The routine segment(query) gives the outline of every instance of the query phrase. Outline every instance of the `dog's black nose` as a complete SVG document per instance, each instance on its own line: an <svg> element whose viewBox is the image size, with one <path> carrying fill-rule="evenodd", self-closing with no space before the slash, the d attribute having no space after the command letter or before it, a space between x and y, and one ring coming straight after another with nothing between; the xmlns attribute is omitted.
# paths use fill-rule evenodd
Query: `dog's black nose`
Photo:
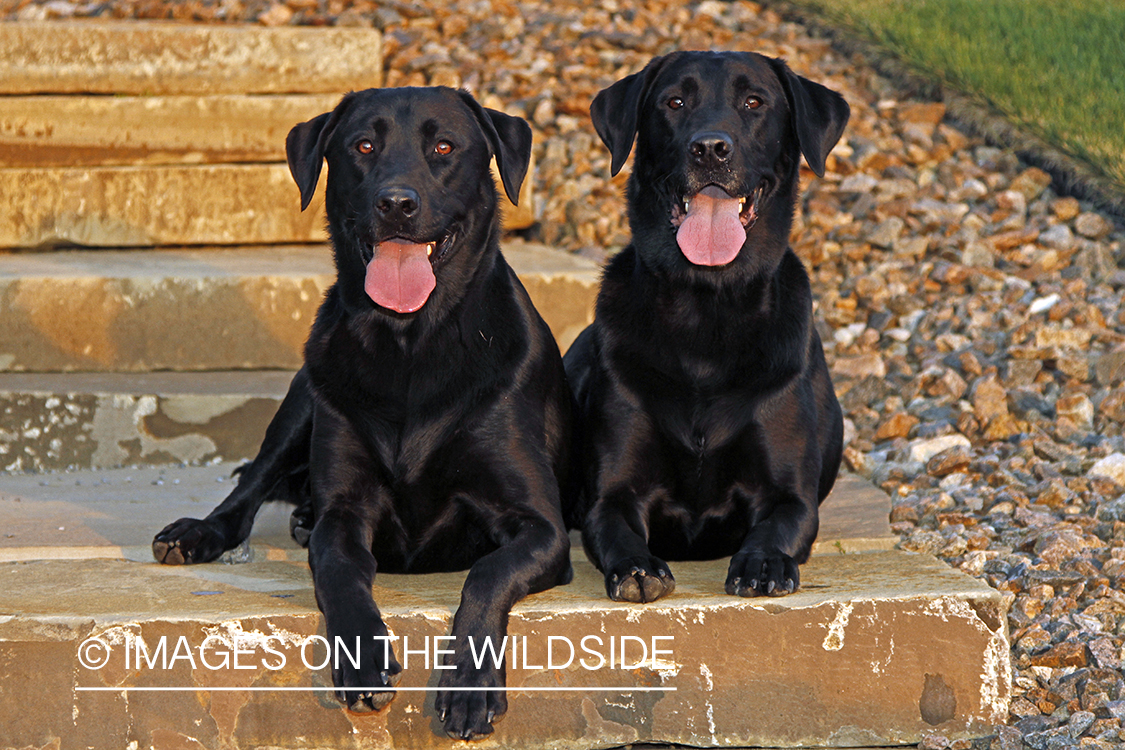
<svg viewBox="0 0 1125 750"><path fill-rule="evenodd" d="M730 158L734 145L730 136L722 132L703 132L695 135L689 147L690 154L695 161L702 165L725 163Z"/></svg>
<svg viewBox="0 0 1125 750"><path fill-rule="evenodd" d="M388 187L380 191L376 196L375 207L379 214L388 219L399 218L408 218L412 216L418 211L420 198L415 190L405 187Z"/></svg>

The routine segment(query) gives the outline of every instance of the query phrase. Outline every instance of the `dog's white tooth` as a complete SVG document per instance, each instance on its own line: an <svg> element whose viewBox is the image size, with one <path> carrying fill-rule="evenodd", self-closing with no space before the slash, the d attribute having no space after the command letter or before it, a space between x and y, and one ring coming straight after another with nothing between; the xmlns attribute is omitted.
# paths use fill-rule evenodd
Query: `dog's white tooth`
<svg viewBox="0 0 1125 750"><path fill-rule="evenodd" d="M433 252L435 247L435 243L428 243L427 246L427 256L431 256Z"/></svg>
<svg viewBox="0 0 1125 750"><path fill-rule="evenodd" d="M740 198L739 201L739 213L743 210L745 206L746 200L745 198Z"/></svg>
<svg viewBox="0 0 1125 750"><path fill-rule="evenodd" d="M685 214L690 212L689 205L690 207L690 203L689 199L685 198L683 201L683 209L685 213Z"/></svg>

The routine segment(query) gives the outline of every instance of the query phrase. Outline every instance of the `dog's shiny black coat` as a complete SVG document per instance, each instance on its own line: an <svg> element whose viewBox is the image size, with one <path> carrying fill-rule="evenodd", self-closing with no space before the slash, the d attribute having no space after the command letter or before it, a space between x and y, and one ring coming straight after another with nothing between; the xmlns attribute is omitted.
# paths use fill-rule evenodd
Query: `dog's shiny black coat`
<svg viewBox="0 0 1125 750"><path fill-rule="evenodd" d="M511 606L524 595L569 581L571 569L559 487L567 468L572 404L557 344L500 251L496 191L488 164L494 154L506 192L514 201L530 159L531 133L525 121L483 108L464 92L439 88L371 90L347 95L335 110L293 128L286 143L290 166L306 207L313 195L324 158L329 164L326 205L338 276L320 308L306 346L304 367L298 372L256 458L242 472L236 490L204 520L182 519L169 525L153 540L155 558L169 564L209 561L246 539L260 503L274 498L295 502L294 537L307 542L317 601L325 617L327 636L367 644L388 633L370 593L376 569L397 574L470 569L453 625L456 669L442 670L439 687L502 687L504 669L474 667L465 637L503 639ZM381 308L364 291L365 268L375 246L392 238L434 246L430 261L437 285L419 311L405 314ZM384 664L382 648L366 647L358 670L345 658L333 675L338 697L354 710L376 710L391 700L401 667L393 658ZM436 697L437 716L450 736L467 739L492 733L492 722L507 710L504 691L442 691Z"/></svg>
<svg viewBox="0 0 1125 750"><path fill-rule="evenodd" d="M591 108L594 125L611 152L614 173L624 164L636 137L636 156L626 192L633 242L612 259L605 270L594 321L571 346L564 361L578 403L584 488L578 516L587 554L605 575L607 593L615 600L649 602L674 590L674 578L665 560L731 557L726 592L743 596L788 594L799 586L798 564L806 561L818 531L818 507L835 482L842 451L842 417L812 318L812 296L807 272L787 244L797 197L800 155L819 175L847 120L850 110L840 95L792 73L783 62L749 53L681 52L662 57L598 94ZM675 225L685 199L710 186L747 199L740 217L747 236L733 261L721 266L693 265L678 246Z"/></svg>

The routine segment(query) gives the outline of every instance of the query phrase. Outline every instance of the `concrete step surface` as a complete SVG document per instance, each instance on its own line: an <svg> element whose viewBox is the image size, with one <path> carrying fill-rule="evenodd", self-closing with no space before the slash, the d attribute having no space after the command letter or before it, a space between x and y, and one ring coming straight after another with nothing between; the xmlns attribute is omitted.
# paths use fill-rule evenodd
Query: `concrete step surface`
<svg viewBox="0 0 1125 750"><path fill-rule="evenodd" d="M410 688L377 714L350 714L332 700L323 647L311 637L324 634L303 552L287 539L284 508L266 508L255 527L251 546L223 563L171 568L150 562L148 544L153 532L178 515L201 515L230 489L229 465L185 469L146 469L0 478L0 550L0 645L5 661L0 690L19 699L0 702L0 747L66 746L448 748L455 742L437 734L432 694L416 689L436 687L438 674L427 661L449 630L465 575L378 576L373 593L405 659L403 637L411 651L400 687ZM1006 716L1011 681L1003 595L927 556L891 551L841 555L833 541L830 497L821 541L830 543L802 569L802 589L790 597L742 600L721 592L727 561L674 563L677 591L652 606L614 603L605 598L601 577L574 547L574 582L523 600L510 616L509 635L521 638L508 657L509 712L480 748L604 748L648 741L706 747L852 747L914 744L932 729L951 739L982 736ZM864 484L866 514L886 514L886 496ZM143 641L149 661L137 662L137 641ZM236 647L242 651L237 671L230 659ZM566 664L571 643L577 656Z"/></svg>
<svg viewBox="0 0 1125 750"><path fill-rule="evenodd" d="M303 345L316 310L335 276L330 249L325 245L114 251L64 251L0 255L0 371L44 372L73 371L93 372L175 370L296 369L301 365ZM502 249L564 350L591 319L600 270L593 262L538 245L512 240Z"/></svg>

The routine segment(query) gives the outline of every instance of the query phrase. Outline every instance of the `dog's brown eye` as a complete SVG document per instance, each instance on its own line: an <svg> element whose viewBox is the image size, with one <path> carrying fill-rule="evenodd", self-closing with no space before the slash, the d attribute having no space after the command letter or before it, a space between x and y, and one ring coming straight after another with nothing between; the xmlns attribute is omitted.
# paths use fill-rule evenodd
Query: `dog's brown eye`
<svg viewBox="0 0 1125 750"><path fill-rule="evenodd" d="M454 150L454 146L447 141L441 140L435 146L435 152L440 155L445 156L450 154Z"/></svg>
<svg viewBox="0 0 1125 750"><path fill-rule="evenodd" d="M763 102L761 99L755 96L751 96L746 99L745 106L748 109L756 109L762 106Z"/></svg>
<svg viewBox="0 0 1125 750"><path fill-rule="evenodd" d="M362 140L356 145L356 149L359 153L364 154L369 154L373 152L374 148L373 143L368 140Z"/></svg>
<svg viewBox="0 0 1125 750"><path fill-rule="evenodd" d="M673 110L678 110L684 106L684 101L679 97L673 97L667 101L667 107Z"/></svg>

